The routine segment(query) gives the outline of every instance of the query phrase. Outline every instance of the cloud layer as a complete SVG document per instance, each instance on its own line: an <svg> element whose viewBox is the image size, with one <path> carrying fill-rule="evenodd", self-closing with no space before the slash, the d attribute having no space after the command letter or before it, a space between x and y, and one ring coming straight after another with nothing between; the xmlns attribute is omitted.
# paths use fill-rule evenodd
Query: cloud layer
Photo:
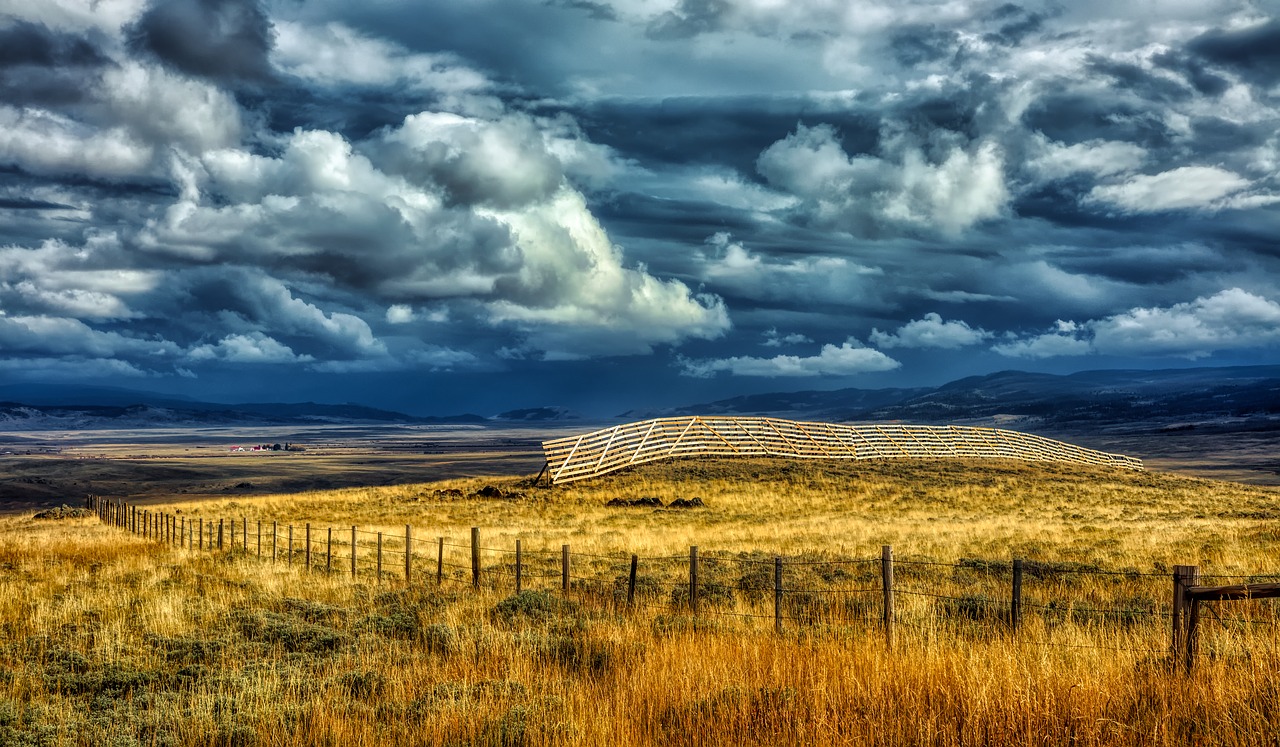
<svg viewBox="0 0 1280 747"><path fill-rule="evenodd" d="M585 380L623 400L696 391L700 380L819 377L849 384L936 380L941 371L1007 367L1010 358L1052 367L1272 361L1280 292L1280 18L1248 0L1122 4L867 2L716 0L443 3L244 0L51 0L0 6L0 362L5 376L147 378L178 388L253 371L290 371L322 396L342 390L344 377L383 377L409 391L414 374L431 375L465 395L469 376L494 375L521 382L512 405L562 392L588 397Z"/></svg>

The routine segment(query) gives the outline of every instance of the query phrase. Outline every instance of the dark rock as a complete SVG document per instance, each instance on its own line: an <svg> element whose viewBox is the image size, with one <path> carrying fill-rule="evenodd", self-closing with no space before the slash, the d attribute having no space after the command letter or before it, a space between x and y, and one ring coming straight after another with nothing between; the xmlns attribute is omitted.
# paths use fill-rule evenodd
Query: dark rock
<svg viewBox="0 0 1280 747"><path fill-rule="evenodd" d="M682 509L687 508L700 508L706 505L700 497L695 497L691 499L676 499L669 504L669 508L678 508Z"/></svg>
<svg viewBox="0 0 1280 747"><path fill-rule="evenodd" d="M497 487L490 485L486 485L473 494L475 497L486 498L500 499L504 497L504 493Z"/></svg>
<svg viewBox="0 0 1280 747"><path fill-rule="evenodd" d="M52 520L59 520L73 518L81 518L91 516L93 512L89 509L83 508L73 508L64 504L60 507L48 509L34 514L33 519Z"/></svg>

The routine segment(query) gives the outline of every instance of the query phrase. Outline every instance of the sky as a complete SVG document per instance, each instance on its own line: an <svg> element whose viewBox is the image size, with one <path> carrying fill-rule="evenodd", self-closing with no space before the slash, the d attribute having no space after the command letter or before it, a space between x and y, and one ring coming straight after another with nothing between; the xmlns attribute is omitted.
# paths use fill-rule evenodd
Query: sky
<svg viewBox="0 0 1280 747"><path fill-rule="evenodd" d="M108 384L221 401L350 401L425 415L559 405L597 416L766 391L931 385L1006 369L1052 372L1276 363L1280 332L1280 14L1269 0L1173 0L1045 2L878 0L0 0L0 381Z"/></svg>

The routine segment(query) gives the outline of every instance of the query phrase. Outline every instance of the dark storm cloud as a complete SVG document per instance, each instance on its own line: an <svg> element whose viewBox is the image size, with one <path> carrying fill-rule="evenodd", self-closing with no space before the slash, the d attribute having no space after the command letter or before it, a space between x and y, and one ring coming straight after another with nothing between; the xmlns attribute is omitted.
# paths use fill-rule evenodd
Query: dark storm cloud
<svg viewBox="0 0 1280 747"><path fill-rule="evenodd" d="M759 153L794 129L797 122L830 124L838 129L846 150L851 153L869 152L878 144L881 119L879 114L857 108L836 108L799 98L726 97L706 98L683 97L659 100L606 101L572 110L589 138L616 149L624 156L638 158L648 163L685 164L723 164L747 175L753 174ZM655 131L664 133L663 137L653 138Z"/></svg>
<svg viewBox="0 0 1280 747"><path fill-rule="evenodd" d="M17 210L68 210L73 208L68 205L44 200L21 197L4 197L0 196L0 209Z"/></svg>
<svg viewBox="0 0 1280 747"><path fill-rule="evenodd" d="M58 106L77 103L89 96L99 80L98 69L114 63L89 39L81 35L53 31L43 24L19 21L0 30L0 101L15 105L30 104L42 106Z"/></svg>
<svg viewBox="0 0 1280 747"><path fill-rule="evenodd" d="M996 30L988 33L983 37L986 41L1007 46L1017 46L1029 36L1043 29L1046 18L1045 14L1029 11L1022 7L1011 3L1007 3L996 8L990 15L990 20L999 25Z"/></svg>
<svg viewBox="0 0 1280 747"><path fill-rule="evenodd" d="M273 76L269 55L273 42L272 24L257 0L155 0L129 32L129 45L136 51L150 53L163 62L183 72L220 81L266 81Z"/></svg>
<svg viewBox="0 0 1280 747"><path fill-rule="evenodd" d="M1209 96L1219 96L1229 88L1230 82L1221 76L1210 71L1203 61L1194 56L1170 50L1154 56L1151 60L1156 64L1166 69L1183 75L1187 80L1199 93Z"/></svg>
<svg viewBox="0 0 1280 747"><path fill-rule="evenodd" d="M686 39L719 29L732 7L728 0L680 0L676 8L665 12L650 22L645 31L646 36L658 41Z"/></svg>
<svg viewBox="0 0 1280 747"><path fill-rule="evenodd" d="M0 30L0 68L29 65L43 67L65 66L76 67L93 67L109 63L110 59L86 38L72 34L53 31L43 24L20 21Z"/></svg>
<svg viewBox="0 0 1280 747"><path fill-rule="evenodd" d="M898 63L903 66L908 67L942 60L954 54L956 49L956 33L948 29L942 29L932 25L912 25L895 31L889 41L889 47Z"/></svg>
<svg viewBox="0 0 1280 747"><path fill-rule="evenodd" d="M1115 86L1131 92L1144 99L1163 102L1184 101L1193 95L1190 88L1165 78L1154 75L1140 66L1130 63L1110 59L1097 55L1091 55L1086 64L1086 70L1090 73L1109 78Z"/></svg>
<svg viewBox="0 0 1280 747"><path fill-rule="evenodd" d="M1126 141L1157 149L1169 147L1173 138L1161 111L1110 97L1065 91L1048 93L1038 98L1023 114L1022 121L1028 128L1041 132L1055 140L1071 144L1097 139Z"/></svg>
<svg viewBox="0 0 1280 747"><path fill-rule="evenodd" d="M1188 50L1206 62L1223 67L1261 85L1270 86L1280 80L1280 20L1272 19L1261 24L1235 30L1217 29L1211 30L1192 40L1187 46Z"/></svg>
<svg viewBox="0 0 1280 747"><path fill-rule="evenodd" d="M593 20L614 21L619 20L616 11L609 5L605 3L592 2L591 0L547 0L547 5L560 7L583 11Z"/></svg>

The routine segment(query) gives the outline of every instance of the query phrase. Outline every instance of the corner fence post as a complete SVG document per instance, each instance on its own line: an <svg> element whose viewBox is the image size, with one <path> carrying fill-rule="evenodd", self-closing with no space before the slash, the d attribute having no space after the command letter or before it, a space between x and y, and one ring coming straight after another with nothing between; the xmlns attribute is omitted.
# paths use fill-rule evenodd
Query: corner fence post
<svg viewBox="0 0 1280 747"><path fill-rule="evenodd" d="M515 540L515 593L519 595L522 591L522 547L520 538Z"/></svg>
<svg viewBox="0 0 1280 747"><path fill-rule="evenodd" d="M696 615L698 611L698 550L697 546L691 546L689 558L689 601L691 612Z"/></svg>
<svg viewBox="0 0 1280 747"><path fill-rule="evenodd" d="M782 593L783 595L782 583L783 564L781 556L775 556L774 561L774 605L775 633L782 633Z"/></svg>
<svg viewBox="0 0 1280 747"><path fill-rule="evenodd" d="M1011 629L1016 632L1020 626L1022 615L1022 604L1021 600L1023 576L1023 559L1014 559L1012 570L1012 590L1010 614Z"/></svg>
<svg viewBox="0 0 1280 747"><path fill-rule="evenodd" d="M893 639L894 602L893 591L893 555L891 546L882 546L882 559L883 619L886 645L893 646Z"/></svg>
<svg viewBox="0 0 1280 747"><path fill-rule="evenodd" d="M629 608L634 607L636 585L638 566L638 556L632 553L631 557L628 581L627 600L627 604Z"/></svg>
<svg viewBox="0 0 1280 747"><path fill-rule="evenodd" d="M480 531L478 527L472 527L470 536L471 542L471 561L473 581L473 589L479 589L481 582L480 543Z"/></svg>

